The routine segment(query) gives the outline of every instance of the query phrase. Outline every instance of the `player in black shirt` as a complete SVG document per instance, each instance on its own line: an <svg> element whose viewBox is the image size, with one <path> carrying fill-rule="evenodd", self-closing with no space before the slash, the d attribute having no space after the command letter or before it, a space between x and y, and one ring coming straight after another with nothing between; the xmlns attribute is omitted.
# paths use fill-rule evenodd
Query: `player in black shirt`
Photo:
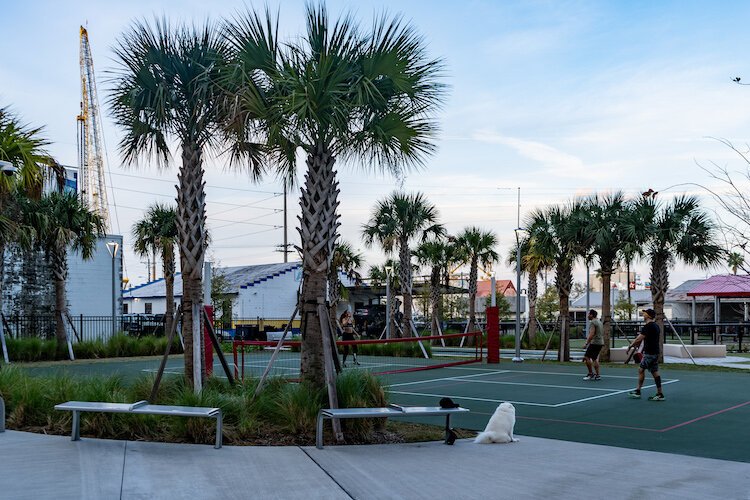
<svg viewBox="0 0 750 500"><path fill-rule="evenodd" d="M648 398L649 401L664 401L665 398L662 391L661 378L658 369L658 362L660 351L660 338L661 332L659 327L654 321L656 315L654 309L647 309L640 311L646 323L641 332L627 349L638 347L642 341L644 346L642 359L639 367L638 378L638 385L636 390L629 393L629 397L636 399L641 398L641 389L643 385L645 377L645 370L649 370L653 376L657 390L656 394Z"/></svg>

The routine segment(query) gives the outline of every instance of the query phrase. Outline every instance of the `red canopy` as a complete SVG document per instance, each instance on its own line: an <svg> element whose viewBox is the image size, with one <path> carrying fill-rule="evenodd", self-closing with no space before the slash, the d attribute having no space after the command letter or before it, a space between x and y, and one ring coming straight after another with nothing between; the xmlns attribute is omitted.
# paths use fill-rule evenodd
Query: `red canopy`
<svg viewBox="0 0 750 500"><path fill-rule="evenodd" d="M688 292L686 296L709 296L729 298L735 298L750 297L750 275L717 275L707 279Z"/></svg>

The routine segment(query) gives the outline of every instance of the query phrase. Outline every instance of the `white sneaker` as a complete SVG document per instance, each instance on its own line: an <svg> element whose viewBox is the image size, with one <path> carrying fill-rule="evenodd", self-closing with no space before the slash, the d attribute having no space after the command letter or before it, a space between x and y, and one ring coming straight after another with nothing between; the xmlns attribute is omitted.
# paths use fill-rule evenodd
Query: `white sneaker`
<svg viewBox="0 0 750 500"><path fill-rule="evenodd" d="M589 374L583 378L583 380L590 381L595 379L595 376L593 374Z"/></svg>

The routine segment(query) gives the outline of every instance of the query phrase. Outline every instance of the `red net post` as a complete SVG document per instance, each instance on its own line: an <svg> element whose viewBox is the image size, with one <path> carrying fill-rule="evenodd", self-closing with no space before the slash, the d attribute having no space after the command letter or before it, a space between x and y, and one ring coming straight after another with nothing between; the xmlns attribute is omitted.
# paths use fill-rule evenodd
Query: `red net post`
<svg viewBox="0 0 750 500"><path fill-rule="evenodd" d="M206 375L207 377L212 375L213 369L213 344L212 344L209 332L208 325L204 325L204 363ZM205 305L204 307L209 321L213 324L213 306Z"/></svg>
<svg viewBox="0 0 750 500"><path fill-rule="evenodd" d="M500 348L499 325L499 311L498 307L486 307L487 333L487 363L499 363L500 359Z"/></svg>

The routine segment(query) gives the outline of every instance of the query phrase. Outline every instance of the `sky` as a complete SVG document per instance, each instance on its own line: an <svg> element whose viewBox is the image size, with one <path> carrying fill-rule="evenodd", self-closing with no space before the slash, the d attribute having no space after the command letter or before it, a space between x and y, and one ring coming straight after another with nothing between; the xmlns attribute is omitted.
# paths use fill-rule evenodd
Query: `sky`
<svg viewBox="0 0 750 500"><path fill-rule="evenodd" d="M425 193L440 211L442 221L452 235L471 225L496 232L503 261L514 244L514 229L533 208L563 203L577 196L621 190L633 197L651 187L666 197L686 193L698 195L709 212L719 208L716 201L695 183L720 191L721 186L699 167L712 164L740 169L737 156L715 139L722 138L744 146L750 135L750 89L731 82L732 77L750 75L747 53L750 35L745 25L750 9L748 2L613 1L412 1L327 2L332 17L348 12L367 27L379 13L402 14L424 36L430 56L444 59L449 93L439 117L438 149L421 170L408 172L403 179L361 170L353 165L339 164L341 236L363 252L368 265L383 263L383 252L363 245L361 230L376 202L398 188ZM76 118L80 104L79 25L87 26L96 71L107 154L107 180L113 232L124 236L125 274L133 285L147 281L147 262L132 253L131 227L150 203L174 201L178 163L162 171L147 162L124 166L117 146L123 132L112 123L106 100L111 83L108 71L115 67L112 48L133 21L164 16L175 21L199 22L237 16L250 7L262 10L265 4L225 0L203 1L17 1L1 0L4 23L0 44L0 106L10 106L25 122L44 127L52 155L65 165L76 165ZM206 163L208 225L213 238L208 259L221 267L283 261L276 247L283 242L283 201L281 185L272 177L254 185L242 171L228 170L226 157L214 154ZM304 1L268 2L280 14L282 37L289 40L304 31ZM728 270L724 265L708 271L677 265L669 280L674 284ZM288 201L289 239L297 243L298 192L291 192ZM493 267L498 279L514 279L514 271L501 262ZM634 268L647 282L648 262L635 262ZM585 280L584 270L578 265L575 280Z"/></svg>

